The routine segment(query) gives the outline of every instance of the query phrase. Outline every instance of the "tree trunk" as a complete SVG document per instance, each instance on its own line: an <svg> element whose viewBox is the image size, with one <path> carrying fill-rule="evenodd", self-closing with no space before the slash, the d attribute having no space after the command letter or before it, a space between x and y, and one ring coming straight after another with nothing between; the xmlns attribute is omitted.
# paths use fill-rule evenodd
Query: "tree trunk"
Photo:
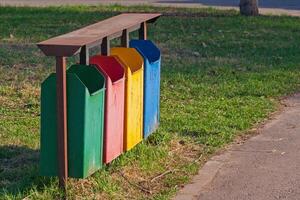
<svg viewBox="0 0 300 200"><path fill-rule="evenodd" d="M240 11L241 15L250 16L257 16L259 14L258 7L258 0L240 0Z"/></svg>

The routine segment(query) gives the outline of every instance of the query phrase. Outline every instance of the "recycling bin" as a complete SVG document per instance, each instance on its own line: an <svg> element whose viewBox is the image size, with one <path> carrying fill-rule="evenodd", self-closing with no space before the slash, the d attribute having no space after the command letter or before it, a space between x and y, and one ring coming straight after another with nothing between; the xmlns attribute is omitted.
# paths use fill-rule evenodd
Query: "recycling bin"
<svg viewBox="0 0 300 200"><path fill-rule="evenodd" d="M156 130L159 124L160 108L160 78L161 58L161 54L159 49L149 40L130 40L130 46L136 49L140 53L144 60L144 89L143 112L143 134L144 138L148 136Z"/></svg>
<svg viewBox="0 0 300 200"><path fill-rule="evenodd" d="M67 110L68 150L68 173L69 177L80 178L85 178L101 168L102 164L103 134L105 90L105 79L94 66L74 65L69 68L66 75L67 83ZM41 89L41 138L40 161L40 174L46 176L58 176L57 135L57 123L56 88L56 74L52 73L42 84Z"/></svg>
<svg viewBox="0 0 300 200"><path fill-rule="evenodd" d="M123 151L124 117L124 105L125 85L125 81L124 68L118 61L115 57L111 56L102 56L98 55L90 58L90 64L95 65L98 70L104 75L106 81L106 85L104 117L104 142L103 157L104 163L108 163L120 155Z"/></svg>
<svg viewBox="0 0 300 200"><path fill-rule="evenodd" d="M128 151L132 148L142 140L142 136L143 106L143 60L139 53L133 48L128 48L119 47L111 49L111 55L116 55L120 63L124 66L125 72L125 96L124 133L124 151Z"/></svg>

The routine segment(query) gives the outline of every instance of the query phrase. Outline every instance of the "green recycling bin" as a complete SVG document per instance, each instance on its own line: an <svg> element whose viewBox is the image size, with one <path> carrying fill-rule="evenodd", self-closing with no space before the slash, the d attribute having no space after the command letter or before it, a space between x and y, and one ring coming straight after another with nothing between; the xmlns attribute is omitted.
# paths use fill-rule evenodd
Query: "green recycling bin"
<svg viewBox="0 0 300 200"><path fill-rule="evenodd" d="M102 164L103 146L104 103L105 95L105 78L94 66L74 65L67 70L67 102L68 154L68 176L75 178L85 178L101 168ZM57 120L56 97L56 74L52 73L42 84L41 91L41 139L40 162L40 173L44 176L58 176L57 134Z"/></svg>

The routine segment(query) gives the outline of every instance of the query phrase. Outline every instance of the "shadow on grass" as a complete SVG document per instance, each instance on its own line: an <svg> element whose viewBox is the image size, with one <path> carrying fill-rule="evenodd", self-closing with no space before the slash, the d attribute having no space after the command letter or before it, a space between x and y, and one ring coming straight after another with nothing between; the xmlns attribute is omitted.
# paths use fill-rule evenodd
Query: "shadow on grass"
<svg viewBox="0 0 300 200"><path fill-rule="evenodd" d="M38 165L39 151L31 149L25 146L6 145L8 146L0 146L0 199L3 194L10 195L14 195L18 193L23 193L32 188L36 188L40 185L43 185L50 181L50 178L48 181L45 179L40 179L38 171Z"/></svg>

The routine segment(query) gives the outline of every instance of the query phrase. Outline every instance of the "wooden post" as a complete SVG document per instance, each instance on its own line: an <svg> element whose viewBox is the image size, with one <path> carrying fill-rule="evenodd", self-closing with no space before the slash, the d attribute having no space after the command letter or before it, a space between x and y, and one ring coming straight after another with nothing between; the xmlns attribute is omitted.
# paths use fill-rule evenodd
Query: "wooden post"
<svg viewBox="0 0 300 200"><path fill-rule="evenodd" d="M129 33L127 29L125 29L124 31L123 29L121 40L121 46L124 47L128 48L129 46Z"/></svg>
<svg viewBox="0 0 300 200"><path fill-rule="evenodd" d="M59 183L59 187L65 191L66 191L66 187L68 174L68 165L67 142L67 109L66 80L66 59L65 57L57 56L56 59L56 78L57 100L57 125L58 153L58 169Z"/></svg>
<svg viewBox="0 0 300 200"><path fill-rule="evenodd" d="M80 55L80 64L83 65L89 65L89 51L86 45L82 47L81 46Z"/></svg>
<svg viewBox="0 0 300 200"><path fill-rule="evenodd" d="M141 22L141 26L139 30L139 39L142 40L146 40L147 38L147 26L146 22L143 22L142 24Z"/></svg>
<svg viewBox="0 0 300 200"><path fill-rule="evenodd" d="M111 55L110 54L110 42L108 38L109 37L104 37L106 38L103 38L101 45L101 54L107 56Z"/></svg>

